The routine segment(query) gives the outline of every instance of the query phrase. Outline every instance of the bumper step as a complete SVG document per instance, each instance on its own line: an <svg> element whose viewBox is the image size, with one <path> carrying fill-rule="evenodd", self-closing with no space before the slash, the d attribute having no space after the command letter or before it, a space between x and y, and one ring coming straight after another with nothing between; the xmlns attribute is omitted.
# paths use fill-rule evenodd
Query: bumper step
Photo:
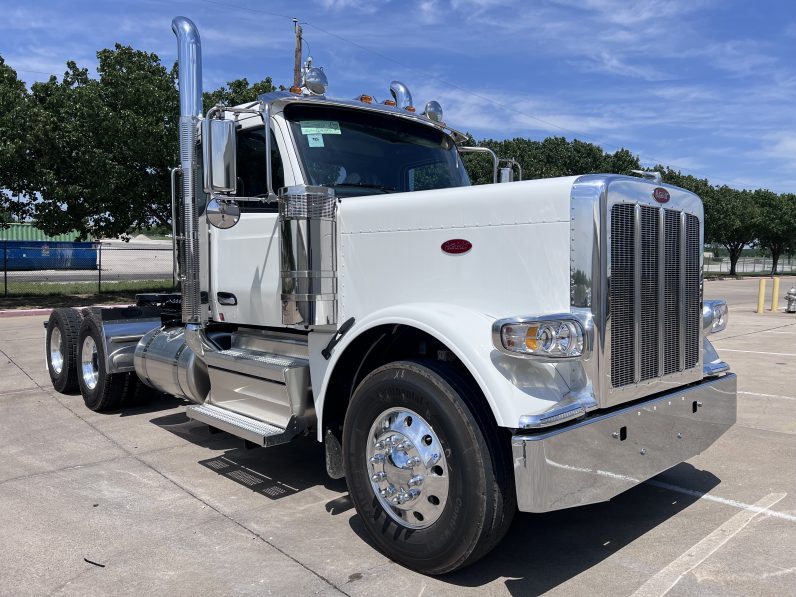
<svg viewBox="0 0 796 597"><path fill-rule="evenodd" d="M186 413L189 418L206 424L246 440L260 446L267 447L290 442L298 433L298 429L293 420L284 428L255 419L212 405L191 405L186 408Z"/></svg>

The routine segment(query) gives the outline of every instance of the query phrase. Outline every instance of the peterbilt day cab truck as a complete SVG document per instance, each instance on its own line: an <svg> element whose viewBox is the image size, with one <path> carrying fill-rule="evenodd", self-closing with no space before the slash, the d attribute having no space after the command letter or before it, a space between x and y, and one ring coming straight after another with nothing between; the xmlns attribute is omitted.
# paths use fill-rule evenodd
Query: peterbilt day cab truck
<svg viewBox="0 0 796 597"><path fill-rule="evenodd" d="M172 175L178 294L140 295L135 307L54 310L46 329L48 370L57 391L80 390L89 409L116 410L147 387L189 400L188 417L244 439L248 446L273 446L310 434L325 444L327 473L347 481L351 499L372 541L391 559L428 574L441 574L475 562L501 540L516 510L539 513L604 501L705 450L736 421L736 380L707 338L727 324L726 302L702 300L703 208L698 196L648 177L596 175L498 183L512 178L494 162L494 184L471 186L461 158L465 136L444 123L439 103L416 111L407 88L394 81L391 100L379 103L367 95L350 101L327 98L324 71L306 65L302 87L267 94L242 107L217 106L202 116L200 36L191 20L177 16L171 25L178 39L180 110L180 165Z"/></svg>

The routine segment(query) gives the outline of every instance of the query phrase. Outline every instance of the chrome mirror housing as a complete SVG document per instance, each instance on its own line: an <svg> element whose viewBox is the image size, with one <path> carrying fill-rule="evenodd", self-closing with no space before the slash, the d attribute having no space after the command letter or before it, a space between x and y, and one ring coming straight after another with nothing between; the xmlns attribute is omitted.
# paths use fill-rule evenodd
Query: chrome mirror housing
<svg viewBox="0 0 796 597"><path fill-rule="evenodd" d="M510 167L499 168L499 182L502 183L513 182L514 176L513 169Z"/></svg>
<svg viewBox="0 0 796 597"><path fill-rule="evenodd" d="M211 118L207 118L202 123L202 138L204 165L204 192L209 193L235 193L237 180L236 173L236 133L234 121Z"/></svg>
<svg viewBox="0 0 796 597"><path fill-rule="evenodd" d="M228 229L236 225L240 218L240 208L234 200L223 197L213 197L209 202L206 208L206 215L208 223L218 229Z"/></svg>

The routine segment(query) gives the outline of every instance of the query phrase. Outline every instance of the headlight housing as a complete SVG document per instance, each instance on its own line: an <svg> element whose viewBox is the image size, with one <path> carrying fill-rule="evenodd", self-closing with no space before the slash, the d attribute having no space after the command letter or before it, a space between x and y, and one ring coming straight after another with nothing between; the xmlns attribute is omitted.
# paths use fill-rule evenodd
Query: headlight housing
<svg viewBox="0 0 796 597"><path fill-rule="evenodd" d="M722 331L726 328L728 317L728 306L725 300L705 300L703 304L703 326L704 334L706 335Z"/></svg>
<svg viewBox="0 0 796 597"><path fill-rule="evenodd" d="M546 316L528 316L502 319L493 323L493 344L500 351L511 356L540 358L544 360L583 358L587 356L590 348L589 339L589 323L571 314L557 314Z"/></svg>

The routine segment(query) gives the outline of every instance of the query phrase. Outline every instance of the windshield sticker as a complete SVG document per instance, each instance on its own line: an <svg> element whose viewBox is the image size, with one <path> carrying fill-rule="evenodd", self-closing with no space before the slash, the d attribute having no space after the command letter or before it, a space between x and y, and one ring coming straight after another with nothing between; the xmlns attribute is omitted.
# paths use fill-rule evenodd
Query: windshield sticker
<svg viewBox="0 0 796 597"><path fill-rule="evenodd" d="M303 135L328 134L341 134L339 122L335 121L311 120L301 121L301 131Z"/></svg>
<svg viewBox="0 0 796 597"><path fill-rule="evenodd" d="M307 136L309 147L324 147L324 140L322 134L309 134Z"/></svg>

